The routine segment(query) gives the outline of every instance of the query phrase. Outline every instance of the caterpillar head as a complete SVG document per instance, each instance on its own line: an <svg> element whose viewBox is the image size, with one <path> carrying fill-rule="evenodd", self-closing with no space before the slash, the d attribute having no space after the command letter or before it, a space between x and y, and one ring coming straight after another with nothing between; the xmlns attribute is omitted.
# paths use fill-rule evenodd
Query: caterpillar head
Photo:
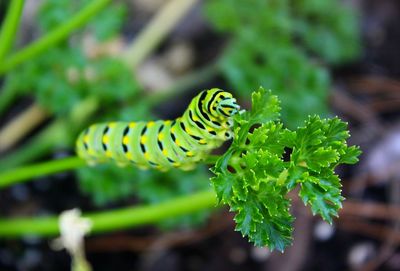
<svg viewBox="0 0 400 271"><path fill-rule="evenodd" d="M208 109L211 115L218 118L224 118L222 119L228 118L238 113L240 109L240 107L237 103L235 98L233 97L231 93L217 89L212 89L208 91L210 99L208 105Z"/></svg>

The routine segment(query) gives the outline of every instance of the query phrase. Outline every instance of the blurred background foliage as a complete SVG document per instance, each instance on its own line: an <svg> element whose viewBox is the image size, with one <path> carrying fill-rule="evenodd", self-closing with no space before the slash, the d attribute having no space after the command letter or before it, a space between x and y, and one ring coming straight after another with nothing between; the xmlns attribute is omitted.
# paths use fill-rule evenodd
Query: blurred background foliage
<svg viewBox="0 0 400 271"><path fill-rule="evenodd" d="M305 0L299 1L279 0L254 0L239 5L233 0L204 1L204 12L206 19L218 33L226 37L219 56L215 75L222 74L225 80L221 86L231 90L244 101L249 98L251 92L261 85L274 91L282 101L282 118L289 127L296 127L304 121L309 114L329 115L327 99L331 85L328 65L338 65L359 56L359 37L356 13L336 0ZM56 140L55 134L34 141L33 145L44 144L47 139L53 138L46 151L35 154L35 150L23 146L19 156L23 162L51 153L60 148L72 150L75 137L84 126L94 122L116 120L143 120L171 117L171 114L154 114L150 104L145 101L146 89L123 61L120 55L107 50L94 53L94 47L114 41L121 34L127 15L128 4L122 0L111 4L65 41L15 68L6 75L3 86L3 92L15 93L16 97L33 96L35 101L48 111L52 123L62 118L66 124L57 132L63 135ZM102 206L135 196L143 202L154 203L209 187L207 170L202 167L192 172L173 171L166 173L136 170L135 168L123 169L110 165L78 169L77 174L80 190L91 198L95 205ZM75 14L91 1L87 0L43 0L35 18L40 35L49 32ZM208 213L202 213L167 221L162 226L186 226L201 223ZM11 164L15 166L21 162L7 163L7 156L1 161L3 167ZM93 108L87 112L85 105L94 99ZM153 107L162 107L160 102ZM198 86L193 86L197 93Z"/></svg>
<svg viewBox="0 0 400 271"><path fill-rule="evenodd" d="M104 55L91 55L84 49L84 39L95 39L94 43L111 39L120 33L125 18L126 8L123 4L113 4L93 18L90 22L73 34L71 38L58 44L54 47L30 61L24 63L7 74L4 86L4 91L10 91L22 94L33 94L38 102L52 113L61 116L72 111L74 106L91 96L95 96L98 101L108 112L113 109L112 105L133 99L138 93L140 88L130 70L119 60L115 57ZM49 32L75 14L91 1L72 1L62 0L60 1L43 1L36 16L37 22L39 27L38 31L43 34Z"/></svg>
<svg viewBox="0 0 400 271"><path fill-rule="evenodd" d="M229 41L220 61L221 70L232 89L243 97L247 97L251 91L261 85L273 89L282 101L282 118L290 128L294 128L303 123L305 116L311 114L328 115L329 111L327 101L331 84L328 65L336 65L353 59L360 54L358 17L355 11L335 0L322 1L318 0L251 0L245 5L239 5L233 0L207 1L205 12L208 18L218 31L229 34Z"/></svg>

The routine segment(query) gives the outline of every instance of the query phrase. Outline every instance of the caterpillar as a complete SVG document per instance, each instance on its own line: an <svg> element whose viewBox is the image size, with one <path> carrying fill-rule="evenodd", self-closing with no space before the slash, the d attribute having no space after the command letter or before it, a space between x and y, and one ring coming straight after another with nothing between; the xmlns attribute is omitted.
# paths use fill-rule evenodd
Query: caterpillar
<svg viewBox="0 0 400 271"><path fill-rule="evenodd" d="M232 129L233 123L232 116L238 113L240 108L232 94L217 88L201 91L193 98L182 116L172 120L161 120L146 122L142 121L134 122L116 122L93 124L82 132L79 136L76 143L77 155L91 164L109 161L113 161L122 167L131 164L143 169L153 168L164 171L174 168L185 170L193 169L198 162L203 159L215 148L219 147L223 142L233 137Z"/></svg>

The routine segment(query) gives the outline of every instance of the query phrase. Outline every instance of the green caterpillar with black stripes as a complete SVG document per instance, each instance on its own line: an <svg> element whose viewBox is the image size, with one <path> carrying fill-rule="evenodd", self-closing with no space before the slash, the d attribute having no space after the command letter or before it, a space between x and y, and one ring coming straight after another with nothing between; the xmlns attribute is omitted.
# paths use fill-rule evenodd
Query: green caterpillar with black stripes
<svg viewBox="0 0 400 271"><path fill-rule="evenodd" d="M232 129L233 123L232 116L238 113L240 108L232 94L216 88L200 92L191 102L182 116L174 120L161 120L146 122L142 121L136 122L117 122L94 124L89 127L80 134L76 143L77 154L90 164L94 164L109 161L115 161L119 166L134 165L142 169L154 168L163 171L173 168L188 170L193 169L198 162L203 159L214 149L220 146L223 142L232 138L233 134Z"/></svg>

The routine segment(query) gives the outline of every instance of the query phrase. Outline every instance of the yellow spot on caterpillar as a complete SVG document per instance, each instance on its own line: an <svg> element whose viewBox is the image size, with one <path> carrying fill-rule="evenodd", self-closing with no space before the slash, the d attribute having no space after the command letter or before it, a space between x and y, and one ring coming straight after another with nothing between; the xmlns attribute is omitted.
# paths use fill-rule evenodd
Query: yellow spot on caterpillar
<svg viewBox="0 0 400 271"><path fill-rule="evenodd" d="M124 136L123 139L123 144L125 145L129 144L129 137L128 136Z"/></svg>
<svg viewBox="0 0 400 271"><path fill-rule="evenodd" d="M165 122L164 120L165 125L167 125L171 123L171 121L170 120L166 120Z"/></svg>
<svg viewBox="0 0 400 271"><path fill-rule="evenodd" d="M147 140L147 136L143 135L142 137L141 135L140 142L142 144L146 144Z"/></svg>
<svg viewBox="0 0 400 271"><path fill-rule="evenodd" d="M150 123L149 121L147 125L150 129L150 127L154 126L155 122L153 121L150 121Z"/></svg>
<svg viewBox="0 0 400 271"><path fill-rule="evenodd" d="M161 141L164 139L164 133L159 133L158 136L158 140Z"/></svg>
<svg viewBox="0 0 400 271"><path fill-rule="evenodd" d="M171 127L170 131L173 133L175 132L175 127Z"/></svg>
<svg viewBox="0 0 400 271"><path fill-rule="evenodd" d="M83 139L83 140L86 144L89 140L89 136L87 135L85 135Z"/></svg>
<svg viewBox="0 0 400 271"><path fill-rule="evenodd" d="M180 146L180 142L177 138L175 142L178 146Z"/></svg>
<svg viewBox="0 0 400 271"><path fill-rule="evenodd" d="M136 125L136 123L134 122L130 122L129 124L129 128L134 128Z"/></svg>
<svg viewBox="0 0 400 271"><path fill-rule="evenodd" d="M128 152L127 151L126 156L130 161L132 158L132 153L131 152Z"/></svg>
<svg viewBox="0 0 400 271"><path fill-rule="evenodd" d="M112 157L112 152L108 150L109 151L106 151L105 155L108 157Z"/></svg>
<svg viewBox="0 0 400 271"><path fill-rule="evenodd" d="M195 116L193 116L193 120L195 121L199 121L199 118Z"/></svg>
<svg viewBox="0 0 400 271"><path fill-rule="evenodd" d="M201 139L200 138L199 143L204 144L206 143L205 139Z"/></svg>
<svg viewBox="0 0 400 271"><path fill-rule="evenodd" d="M181 164L177 162L175 162L171 164L175 167L179 167Z"/></svg>
<svg viewBox="0 0 400 271"><path fill-rule="evenodd" d="M150 156L148 152L145 152L144 155L145 159L148 160L150 159Z"/></svg>
<svg viewBox="0 0 400 271"><path fill-rule="evenodd" d="M191 151L189 151L185 154L189 157L193 157L194 155L195 154Z"/></svg>
<svg viewBox="0 0 400 271"><path fill-rule="evenodd" d="M104 144L108 144L109 140L109 136L108 135L104 135L102 139L102 141Z"/></svg>
<svg viewBox="0 0 400 271"><path fill-rule="evenodd" d="M168 156L168 151L165 149L162 151L163 155Z"/></svg>

